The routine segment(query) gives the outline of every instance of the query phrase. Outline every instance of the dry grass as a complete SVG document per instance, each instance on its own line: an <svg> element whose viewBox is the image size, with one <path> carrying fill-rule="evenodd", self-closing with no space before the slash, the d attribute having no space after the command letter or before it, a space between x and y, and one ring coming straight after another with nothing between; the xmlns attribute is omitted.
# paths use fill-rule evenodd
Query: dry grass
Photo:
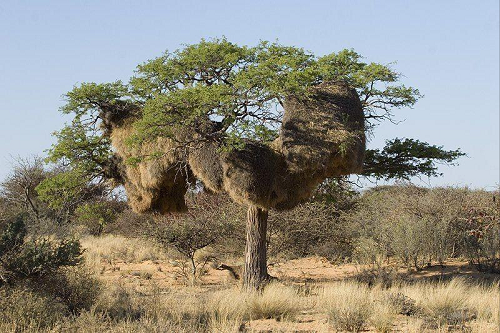
<svg viewBox="0 0 500 333"><path fill-rule="evenodd" d="M416 302L424 309L430 317L436 321L439 326L449 324L458 324L466 321L471 312L471 310L466 305L468 297L467 295L468 289L461 280L454 280L446 284L436 286L433 288L427 288L423 284L419 290L419 295Z"/></svg>
<svg viewBox="0 0 500 333"><path fill-rule="evenodd" d="M16 288L10 289L0 288L0 332L33 332L52 327L58 322L62 320L67 312L66 308L63 304L55 302L48 297L36 294L25 288Z"/></svg>
<svg viewBox="0 0 500 333"><path fill-rule="evenodd" d="M372 287L353 281L341 281L318 285L308 285L307 289L279 284L268 285L261 293L246 293L235 287L220 289L222 285L212 286L202 285L191 287L157 285L143 270L138 272L142 274L120 276L117 280L108 280L95 303L89 308L73 314L61 302L20 289L0 288L0 332L38 331L45 332L237 332L243 329L247 331L327 331L336 330L359 331L365 329L372 331L387 332L397 330L407 332L463 331L482 332L495 332L499 326L499 284L475 284L470 281L455 279L448 282L432 282L409 283L388 288ZM98 272L103 263L120 262L136 263L147 260L166 260L165 254L139 240L107 235L102 237L88 237L83 240L87 262ZM95 274L103 281L109 275ZM77 299L86 293L74 293ZM128 283L132 278L137 284Z"/></svg>
<svg viewBox="0 0 500 333"><path fill-rule="evenodd" d="M298 314L302 307L301 300L295 289L274 283L267 286L261 294L256 294L252 295L249 304L250 317L253 319L268 319L291 320Z"/></svg>
<svg viewBox="0 0 500 333"><path fill-rule="evenodd" d="M325 309L330 323L338 330L344 330L358 332L364 328L373 311L372 300L372 296L369 289L364 285L348 282L336 283L324 288L319 302L320 308Z"/></svg>
<svg viewBox="0 0 500 333"><path fill-rule="evenodd" d="M450 326L458 328L468 327L472 329L489 326L494 327L498 327L499 323L499 310L500 303L499 296L499 287L498 283L487 286L470 284L461 279L454 279L448 282L431 284L427 283L419 283L401 287L399 291L415 300L417 305L422 311L421 315L425 320L426 326L437 329L441 328L443 329Z"/></svg>
<svg viewBox="0 0 500 333"><path fill-rule="evenodd" d="M369 320L370 324L374 327L377 332L385 333L393 331L393 326L397 316L396 310L390 305L386 303L382 303L375 306L372 312L372 316Z"/></svg>
<svg viewBox="0 0 500 333"><path fill-rule="evenodd" d="M499 315L500 317L500 284L496 283L489 286L475 286L469 287L467 300L466 301L467 306L474 310L477 314L477 320L492 323L500 324Z"/></svg>
<svg viewBox="0 0 500 333"><path fill-rule="evenodd" d="M211 296L207 303L207 307L211 310L211 321L224 323L230 321L239 321L248 320L250 316L249 309L249 304L250 304L252 295L241 292L238 288L233 288L215 292Z"/></svg>
<svg viewBox="0 0 500 333"><path fill-rule="evenodd" d="M328 318L328 323L333 330L352 331L367 330L381 332L397 330L408 332L462 331L483 332L494 332L498 325L499 294L497 285L482 286L469 284L461 280L453 280L446 283L421 283L385 289L375 287L371 288L355 282L337 282L311 288L311 293L297 294L296 288L277 284L270 285L260 294L245 293L236 288L212 291L202 287L180 287L168 289L152 289L146 293L120 285L108 286L91 309L73 316L68 314L46 299L19 290L4 295L0 302L3 306L0 323L1 332L29 331L60 332L237 332L243 327L248 330L261 329L276 331L311 330L309 331L326 330L324 318ZM401 310L391 304L389 295L400 293L414 300L421 312L409 315L397 314ZM455 314L463 314L463 308L476 315L455 318Z"/></svg>
<svg viewBox="0 0 500 333"><path fill-rule="evenodd" d="M118 261L129 263L136 263L148 260L154 260L165 259L165 254L157 247L140 239L133 239L120 236L109 235L105 235L100 237L88 236L83 238L81 241L82 246L85 250L85 258L86 264L97 272L102 268L102 262L104 261L111 264Z"/></svg>

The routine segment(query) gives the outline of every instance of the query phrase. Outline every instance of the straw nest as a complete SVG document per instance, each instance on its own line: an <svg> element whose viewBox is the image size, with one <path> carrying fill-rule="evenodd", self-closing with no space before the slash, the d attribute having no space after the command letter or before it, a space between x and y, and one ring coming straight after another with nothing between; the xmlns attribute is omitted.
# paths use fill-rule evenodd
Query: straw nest
<svg viewBox="0 0 500 333"><path fill-rule="evenodd" d="M163 213L187 210L184 199L188 184L198 178L211 192L227 192L235 202L267 209L290 209L307 199L318 184L326 178L361 172L365 150L364 119L361 103L356 91L343 82L321 84L309 89L305 96L290 96L284 103L284 117L279 137L270 146L247 140L243 149L221 152L217 140L202 140L180 152L170 139L160 138L153 142L144 144L139 148L131 149L124 143L132 131L132 121L113 126L110 137L119 159L123 161L133 156L151 154L154 150L163 152L162 158L146 159L137 166L122 164L120 173L131 207L138 212L157 211ZM198 130L192 132L192 137L200 135Z"/></svg>

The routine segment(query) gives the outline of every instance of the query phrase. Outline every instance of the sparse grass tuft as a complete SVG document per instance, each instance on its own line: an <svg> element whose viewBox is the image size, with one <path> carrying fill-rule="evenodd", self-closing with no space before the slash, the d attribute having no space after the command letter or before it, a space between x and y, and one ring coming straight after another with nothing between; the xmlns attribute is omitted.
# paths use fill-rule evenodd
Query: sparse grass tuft
<svg viewBox="0 0 500 333"><path fill-rule="evenodd" d="M358 332L364 328L372 313L372 305L370 291L366 286L351 282L336 283L324 288L319 304L321 308L325 308L330 323L338 330L344 330Z"/></svg>
<svg viewBox="0 0 500 333"><path fill-rule="evenodd" d="M388 304L383 303L375 305L372 315L369 321L374 328L375 328L377 332L386 333L393 331L393 325L397 315L396 311L393 307Z"/></svg>
<svg viewBox="0 0 500 333"><path fill-rule="evenodd" d="M233 320L238 321L248 320L250 316L249 307L252 295L247 293L242 292L236 288L218 291L211 295L207 302L207 307L210 312L210 319L213 323L220 322L222 323Z"/></svg>
<svg viewBox="0 0 500 333"><path fill-rule="evenodd" d="M423 310L423 315L427 317L427 321L430 326L434 326L441 327L447 325L462 325L476 317L473 309L468 306L470 287L463 281L459 279L455 279L448 282L436 284L422 283L406 287L404 292L417 301L417 305Z"/></svg>
<svg viewBox="0 0 500 333"><path fill-rule="evenodd" d="M299 312L301 307L301 300L295 289L274 283L265 287L262 293L259 293L252 295L249 303L249 307L250 317L253 319L266 319L289 320L293 319Z"/></svg>

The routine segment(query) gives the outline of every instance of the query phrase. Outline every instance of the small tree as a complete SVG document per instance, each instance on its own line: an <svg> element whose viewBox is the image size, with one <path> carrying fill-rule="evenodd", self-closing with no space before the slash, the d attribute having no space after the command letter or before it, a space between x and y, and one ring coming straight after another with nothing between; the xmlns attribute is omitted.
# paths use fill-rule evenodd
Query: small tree
<svg viewBox="0 0 500 333"><path fill-rule="evenodd" d="M37 220L44 212L44 204L39 200L36 188L42 181L48 177L48 173L44 168L43 160L37 157L30 159L25 159L19 158L16 162L10 175L1 183L0 196L15 210L28 212L34 216Z"/></svg>
<svg viewBox="0 0 500 333"><path fill-rule="evenodd" d="M67 222L73 217L77 207L91 201L107 196L110 190L101 184L94 184L84 181L78 177L72 177L76 173L68 173L65 167L58 165L46 167L41 158L35 156L31 158L18 158L15 163L11 172L0 185L0 197L8 212L15 214L22 212L27 213L36 221L48 220L60 223ZM62 184L66 186L58 186Z"/></svg>
<svg viewBox="0 0 500 333"><path fill-rule="evenodd" d="M119 208L111 202L102 201L93 202L84 204L78 207L75 212L77 222L82 224L86 226L90 234L97 236L101 235L108 224L113 223L116 219L119 212Z"/></svg>
<svg viewBox="0 0 500 333"><path fill-rule="evenodd" d="M190 267L190 274L187 273L184 266L181 266L182 272L185 276L189 275L193 284L203 270L206 264L211 258L207 256L200 262L196 262L198 252L207 247L213 245L219 241L229 237L234 230L234 223L226 216L218 214L224 211L214 204L214 200L223 205L224 201L217 198L208 198L206 194L200 193L194 199L192 209L188 214L178 215L166 216L156 221L156 223L150 226L150 231L154 238L165 248L172 247L185 257L189 261Z"/></svg>

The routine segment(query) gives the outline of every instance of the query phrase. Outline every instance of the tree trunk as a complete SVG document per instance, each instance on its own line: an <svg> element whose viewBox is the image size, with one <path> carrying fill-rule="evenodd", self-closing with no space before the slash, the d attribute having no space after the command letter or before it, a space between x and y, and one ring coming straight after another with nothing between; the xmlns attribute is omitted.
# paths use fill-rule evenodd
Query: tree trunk
<svg viewBox="0 0 500 333"><path fill-rule="evenodd" d="M245 260L244 278L243 282L244 288L248 291L255 291L261 288L269 278L267 271L266 235L267 231L267 227L268 211L254 206L249 206L247 214L246 239Z"/></svg>
<svg viewBox="0 0 500 333"><path fill-rule="evenodd" d="M191 279L191 284L194 286L196 282L196 272L197 274L196 264L194 258L194 253L190 256L191 268L191 274L192 272Z"/></svg>

